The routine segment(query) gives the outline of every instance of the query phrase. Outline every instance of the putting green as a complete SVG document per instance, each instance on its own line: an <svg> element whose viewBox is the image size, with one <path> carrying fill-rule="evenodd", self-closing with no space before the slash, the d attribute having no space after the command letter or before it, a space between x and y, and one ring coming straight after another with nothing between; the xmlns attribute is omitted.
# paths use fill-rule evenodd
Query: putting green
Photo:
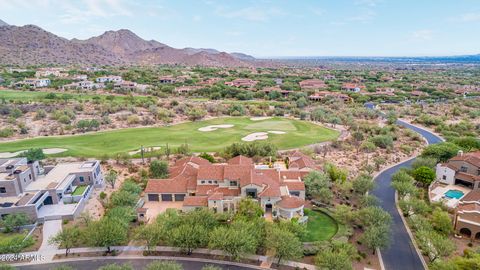
<svg viewBox="0 0 480 270"><path fill-rule="evenodd" d="M242 138L254 132L265 132L271 130L287 132L283 134L268 134L268 141L275 144L280 149L290 149L324 141L335 140L340 132L304 121L282 118L273 118L260 121L253 121L245 117L229 117L203 121L183 123L166 127L131 128L69 136L61 136L43 137L0 143L0 152L11 152L33 148L64 148L69 150L53 156L99 157L105 154L112 155L137 150L142 146L149 147L169 144L170 147L175 147L187 142L193 152L211 152L218 151L235 142L240 142ZM214 125L224 125L229 123L234 127L205 132L199 131L198 128Z"/></svg>

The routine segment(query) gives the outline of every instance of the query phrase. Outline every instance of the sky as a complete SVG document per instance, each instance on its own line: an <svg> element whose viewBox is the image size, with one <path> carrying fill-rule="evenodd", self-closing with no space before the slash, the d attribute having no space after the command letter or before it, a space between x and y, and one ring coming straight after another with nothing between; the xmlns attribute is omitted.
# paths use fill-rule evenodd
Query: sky
<svg viewBox="0 0 480 270"><path fill-rule="evenodd" d="M434 56L480 54L480 0L155 0L0 0L0 19L10 24L17 25L35 24L55 34L69 39L74 38L84 39L101 34L108 30L128 29L145 39L153 39L176 48L192 47L199 48L214 48L222 51L247 53L259 57L298 56Z"/></svg>

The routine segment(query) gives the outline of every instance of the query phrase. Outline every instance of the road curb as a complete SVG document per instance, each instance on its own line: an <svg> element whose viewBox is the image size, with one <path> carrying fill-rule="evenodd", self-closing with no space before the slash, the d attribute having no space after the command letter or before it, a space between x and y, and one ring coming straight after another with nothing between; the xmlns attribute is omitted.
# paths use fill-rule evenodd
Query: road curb
<svg viewBox="0 0 480 270"><path fill-rule="evenodd" d="M399 192L395 191L395 205L399 213L405 228L406 228L407 232L416 251L421 261L424 268L424 269L428 269L428 266L419 248L407 222L403 215L403 211L399 208L398 201L398 193Z"/></svg>

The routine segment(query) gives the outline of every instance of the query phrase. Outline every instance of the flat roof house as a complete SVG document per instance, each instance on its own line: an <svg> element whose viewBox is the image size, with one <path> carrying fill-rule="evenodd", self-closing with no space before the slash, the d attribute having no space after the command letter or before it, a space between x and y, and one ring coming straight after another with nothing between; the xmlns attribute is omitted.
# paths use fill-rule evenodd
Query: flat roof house
<svg viewBox="0 0 480 270"><path fill-rule="evenodd" d="M272 168L264 168L260 166L256 166L250 158L242 156L235 157L222 164L213 164L206 160L195 156L191 156L177 161L170 169L170 179L153 179L149 180L145 189L145 202L181 202L184 211L206 206L216 212L234 212L240 199L249 197L257 201L266 214L281 218L290 219L294 217L302 217L305 200L305 186L302 180L309 172L302 163L298 165L299 169L284 170Z"/></svg>
<svg viewBox="0 0 480 270"><path fill-rule="evenodd" d="M0 216L2 217L9 214L23 212L27 214L33 220L43 221L50 219L71 219L81 212L94 187L98 187L103 185L103 176L101 170L99 161L92 161L68 163L61 163L54 166L47 166L43 169L38 162L27 162L27 158L13 158L11 159L0 159ZM82 187L77 191L78 186L84 186L87 188Z"/></svg>
<svg viewBox="0 0 480 270"><path fill-rule="evenodd" d="M102 76L104 77L99 77L94 80L98 83L105 83L109 82L118 83L122 82L123 80L121 76Z"/></svg>
<svg viewBox="0 0 480 270"><path fill-rule="evenodd" d="M17 87L28 86L34 88L48 87L51 83L51 80L47 78L27 78L22 81L15 83L16 88Z"/></svg>

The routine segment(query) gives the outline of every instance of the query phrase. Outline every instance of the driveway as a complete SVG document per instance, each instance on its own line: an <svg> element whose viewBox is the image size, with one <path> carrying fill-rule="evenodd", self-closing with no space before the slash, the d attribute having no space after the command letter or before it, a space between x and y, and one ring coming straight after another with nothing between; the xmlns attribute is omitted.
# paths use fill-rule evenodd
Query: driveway
<svg viewBox="0 0 480 270"><path fill-rule="evenodd" d="M55 245L48 243L48 240L62 230L62 220L49 220L44 222L42 230L43 230L42 243L38 251L38 254L45 256L45 260L47 261L51 261L58 247Z"/></svg>
<svg viewBox="0 0 480 270"><path fill-rule="evenodd" d="M380 199L380 203L382 208L389 212L393 219L391 242L390 247L381 251L382 258L386 269L391 270L399 269L400 270L411 270L424 269L422 262L416 251L404 225L399 213L397 210L395 200L395 191L391 186L391 176L400 169L410 167L414 159L404 162L388 169L379 174L376 179L377 184L373 194ZM420 134L427 140L428 144L438 143L443 141L440 137L430 132L407 123L400 120L396 124L410 129Z"/></svg>
<svg viewBox="0 0 480 270"><path fill-rule="evenodd" d="M180 202L145 202L145 203L142 207L147 209L146 216L148 220L149 223L153 222L159 214L163 213L168 209L176 209L181 210L183 206L183 201L178 201Z"/></svg>

